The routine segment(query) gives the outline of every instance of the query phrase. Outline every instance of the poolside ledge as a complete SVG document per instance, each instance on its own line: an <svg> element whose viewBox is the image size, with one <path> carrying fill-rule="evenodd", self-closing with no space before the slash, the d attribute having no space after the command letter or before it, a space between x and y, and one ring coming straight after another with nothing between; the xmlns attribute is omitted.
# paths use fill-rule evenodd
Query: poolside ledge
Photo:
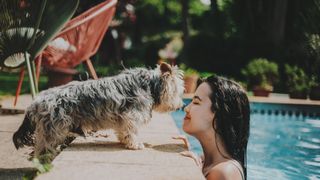
<svg viewBox="0 0 320 180"><path fill-rule="evenodd" d="M174 140L170 137L180 134L173 120L169 114L160 114L154 112L151 123L144 127L139 135L139 140L145 143L146 148L142 150L128 150L118 143L114 134L110 131L99 132L102 134L106 134L109 136L89 137L85 138L79 137L73 141L71 145L62 151L52 162L53 168L47 173L42 174L36 177L37 180L58 179L56 180L66 179L70 180L75 179L77 180L82 179L204 179L200 170L195 164L192 159L181 156L179 152L187 150L181 140ZM8 148L12 151L18 152L13 149L13 144L7 139ZM22 160L26 158L16 153L12 154ZM16 126L20 124L23 118L19 115L20 122ZM19 161L15 161L15 164L19 164ZM27 163L26 168L31 166ZM1 157L6 155L1 153ZM1 104L5 106L6 102ZM21 101L25 97L21 97ZM0 116L1 120L4 119Z"/></svg>
<svg viewBox="0 0 320 180"><path fill-rule="evenodd" d="M250 102L261 103L266 103L279 104L283 104L300 105L305 105L320 106L320 101L311 100L309 99L290 99L288 94L285 94L271 93L269 97L268 97L248 96ZM193 97L193 94L184 94L183 98L190 99Z"/></svg>

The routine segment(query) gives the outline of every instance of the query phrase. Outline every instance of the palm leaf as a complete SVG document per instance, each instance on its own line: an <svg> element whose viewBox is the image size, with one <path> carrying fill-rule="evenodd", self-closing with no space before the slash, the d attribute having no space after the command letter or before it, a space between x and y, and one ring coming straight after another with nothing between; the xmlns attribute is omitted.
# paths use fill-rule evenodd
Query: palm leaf
<svg viewBox="0 0 320 180"><path fill-rule="evenodd" d="M0 70L16 69L22 66L27 65L32 95L34 97L37 92L37 85L35 76L34 63L33 61L35 57L62 28L65 23L72 17L79 3L79 0L70 0L66 1L62 0L0 0Z"/></svg>
<svg viewBox="0 0 320 180"><path fill-rule="evenodd" d="M78 5L79 0L69 0L67 1L61 0L0 0L0 67L5 68L18 68L26 64L21 53L25 53L33 60L36 55L43 50L52 38L62 29L64 24L72 17ZM42 6L44 9L43 13L41 12Z"/></svg>
<svg viewBox="0 0 320 180"><path fill-rule="evenodd" d="M75 11L79 3L79 0L48 0L47 6L46 6L39 29L40 29L46 32L46 36L40 36L37 41L34 44L30 51L31 55L34 56L38 55L48 44L59 32L64 26L67 21L71 18Z"/></svg>

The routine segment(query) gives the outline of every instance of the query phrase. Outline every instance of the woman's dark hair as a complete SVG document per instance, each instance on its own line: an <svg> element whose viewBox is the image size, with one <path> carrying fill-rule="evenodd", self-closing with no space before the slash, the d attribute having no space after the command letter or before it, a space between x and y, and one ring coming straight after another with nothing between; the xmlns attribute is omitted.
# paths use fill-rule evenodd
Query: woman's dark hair
<svg viewBox="0 0 320 180"><path fill-rule="evenodd" d="M222 77L216 76L211 76L201 81L207 83L210 87L212 92L210 96L210 99L212 103L211 109L215 114L215 118L213 122L213 127L215 131L221 138L226 148L227 152L231 155L233 159L237 160L241 165L243 169L244 173L245 179L247 178L247 171L246 154L249 135L250 121L250 107L248 98L244 89L237 83L231 80ZM218 149L221 154L219 147L218 148Z"/></svg>

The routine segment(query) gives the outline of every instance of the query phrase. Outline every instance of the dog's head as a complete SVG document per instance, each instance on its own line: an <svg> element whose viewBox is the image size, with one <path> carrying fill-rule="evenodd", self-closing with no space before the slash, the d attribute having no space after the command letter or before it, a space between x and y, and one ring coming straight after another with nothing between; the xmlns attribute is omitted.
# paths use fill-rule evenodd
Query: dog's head
<svg viewBox="0 0 320 180"><path fill-rule="evenodd" d="M156 111L161 112L165 112L174 111L183 106L183 103L182 98L184 90L183 71L179 70L177 66L173 66L173 67L166 63L161 63L163 64L158 65L156 69L157 74L161 77L159 77L160 80L158 88L160 89L158 98L159 102L154 109Z"/></svg>

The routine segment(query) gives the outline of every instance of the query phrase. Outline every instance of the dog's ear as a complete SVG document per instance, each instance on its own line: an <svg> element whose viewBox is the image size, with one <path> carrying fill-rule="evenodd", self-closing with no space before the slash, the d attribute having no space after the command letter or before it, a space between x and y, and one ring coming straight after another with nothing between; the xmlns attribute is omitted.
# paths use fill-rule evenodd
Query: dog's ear
<svg viewBox="0 0 320 180"><path fill-rule="evenodd" d="M160 69L162 74L171 74L172 73L172 69L170 65L166 63L162 62L160 65Z"/></svg>

